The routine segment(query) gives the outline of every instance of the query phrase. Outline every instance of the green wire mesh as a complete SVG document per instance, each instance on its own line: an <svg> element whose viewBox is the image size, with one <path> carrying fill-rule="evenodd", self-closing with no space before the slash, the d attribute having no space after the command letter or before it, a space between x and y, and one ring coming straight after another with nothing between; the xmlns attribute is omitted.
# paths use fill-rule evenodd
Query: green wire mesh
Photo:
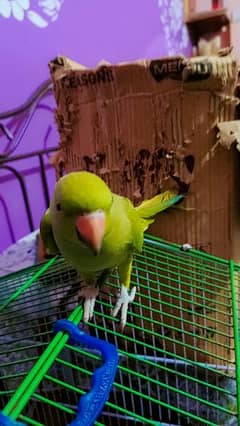
<svg viewBox="0 0 240 426"><path fill-rule="evenodd" d="M85 327L90 334L114 343L119 348L120 364L112 392L96 425L224 425L240 425L240 389L238 311L238 293L240 269L236 264L193 250L186 252L181 251L179 246L166 243L158 239L146 237L143 254L135 256L132 283L138 289L136 299L129 309L128 322L124 334L120 334L118 319L112 319L110 312L116 300L116 292L119 285L117 273L113 274L104 287L96 303L94 320ZM76 272L68 266L61 257L42 269L40 265L0 279L0 319L1 323L0 338L0 402L3 412L30 425L67 425L75 416L79 397L89 390L92 372L102 363L98 353L83 347L72 347L64 341L53 356L49 356L49 341L53 346L53 326L57 319L73 316L77 324L81 318L81 309L78 305L79 278ZM31 397L24 391L25 402L17 408L14 400L19 394L20 385L33 367L35 367L45 357L31 391ZM19 290L24 284L26 288L22 294ZM13 296L17 291L19 296L14 300Z"/></svg>

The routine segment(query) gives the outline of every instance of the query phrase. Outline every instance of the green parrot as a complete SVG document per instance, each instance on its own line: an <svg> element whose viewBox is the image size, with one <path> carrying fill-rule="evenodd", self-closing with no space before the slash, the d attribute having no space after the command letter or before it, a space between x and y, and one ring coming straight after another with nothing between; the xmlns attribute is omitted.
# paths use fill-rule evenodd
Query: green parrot
<svg viewBox="0 0 240 426"><path fill-rule="evenodd" d="M60 252L63 256L79 273L85 284L78 294L84 298L84 310L83 321L87 322L92 318L96 298L99 292L99 288L113 268L118 267L121 288L112 315L116 317L121 308L121 329L126 325L128 304L134 300L137 287L130 288L132 264L134 251L141 252L144 239L144 233L152 222L155 215L180 201L185 196L173 191L167 191L141 203L136 208L129 199L113 193L104 181L96 174L84 171L70 173L60 178L56 185L49 209L45 212L40 225L40 232L44 243L49 253L54 254Z"/></svg>

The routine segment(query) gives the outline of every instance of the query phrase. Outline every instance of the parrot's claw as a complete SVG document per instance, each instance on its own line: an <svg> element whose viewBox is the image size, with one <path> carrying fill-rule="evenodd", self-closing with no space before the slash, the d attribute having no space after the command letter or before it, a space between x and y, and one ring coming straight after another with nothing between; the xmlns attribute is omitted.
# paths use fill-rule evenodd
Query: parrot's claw
<svg viewBox="0 0 240 426"><path fill-rule="evenodd" d="M90 299L86 298L84 304L84 309L83 322L87 322L92 319L93 315L94 308L96 299L94 298Z"/></svg>
<svg viewBox="0 0 240 426"><path fill-rule="evenodd" d="M79 294L79 295L85 299L84 306L83 322L87 322L92 319L94 313L94 309L97 296L98 296L99 290L98 288L90 287L87 287L83 288Z"/></svg>
<svg viewBox="0 0 240 426"><path fill-rule="evenodd" d="M121 287L120 295L119 293L118 298L115 306L113 310L112 311L112 317L116 317L121 308L121 320L120 322L122 332L127 322L127 315L128 307L129 303L133 302L136 292L136 287L133 287L130 293L129 294L127 289L123 284Z"/></svg>

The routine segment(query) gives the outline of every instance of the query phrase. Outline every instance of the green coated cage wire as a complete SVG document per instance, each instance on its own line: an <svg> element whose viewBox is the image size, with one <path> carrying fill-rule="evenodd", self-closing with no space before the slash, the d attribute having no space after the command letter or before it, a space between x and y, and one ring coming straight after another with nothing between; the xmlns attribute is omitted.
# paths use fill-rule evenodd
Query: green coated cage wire
<svg viewBox="0 0 240 426"><path fill-rule="evenodd" d="M119 283L117 274L113 273L97 299L93 321L85 325L86 332L117 345L120 359L117 375L109 399L95 425L177 425L181 426L190 425L240 425L240 370L238 297L239 293L240 268L236 263L218 258L196 250L183 251L180 246L147 235L142 255L135 255L132 276L132 285L137 285L137 295L129 310L127 327L122 335L119 329L119 320L111 317L111 308L114 304ZM81 322L82 310L78 295L80 280L77 274L60 256L47 262L1 278L0 284L0 409L5 414L28 425L41 426L67 425L75 417L80 396L89 390L92 373L102 363L98 352L82 347L71 346L67 341L67 335L63 333L53 334L53 327L57 320L69 317L76 325Z"/></svg>

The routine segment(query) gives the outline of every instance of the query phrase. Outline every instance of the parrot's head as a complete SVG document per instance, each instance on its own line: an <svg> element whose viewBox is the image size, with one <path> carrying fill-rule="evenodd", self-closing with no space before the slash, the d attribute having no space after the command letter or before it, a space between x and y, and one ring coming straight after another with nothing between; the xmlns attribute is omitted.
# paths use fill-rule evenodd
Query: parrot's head
<svg viewBox="0 0 240 426"><path fill-rule="evenodd" d="M85 171L70 173L64 176L57 182L51 208L54 210L54 217L60 222L64 222L70 224L75 235L79 241L92 250L95 255L100 252L105 231L106 225L106 219L112 205L113 199L113 194L105 182L95 174Z"/></svg>

